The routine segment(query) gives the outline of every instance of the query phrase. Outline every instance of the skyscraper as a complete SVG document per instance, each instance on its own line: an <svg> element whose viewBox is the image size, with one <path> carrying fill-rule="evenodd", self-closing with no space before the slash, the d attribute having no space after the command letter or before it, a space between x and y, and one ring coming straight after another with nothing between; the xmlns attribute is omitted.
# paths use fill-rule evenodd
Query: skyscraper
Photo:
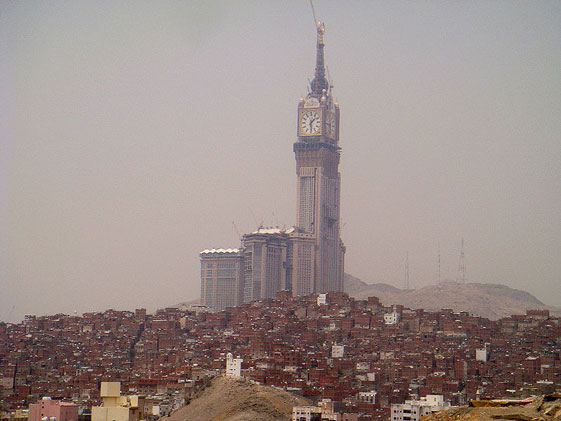
<svg viewBox="0 0 561 421"><path fill-rule="evenodd" d="M330 85L325 75L324 52L324 25L318 21L317 30L316 63L315 74L306 97L301 99L298 105L297 140L293 147L296 160L297 186L297 211L296 224L299 232L308 236L294 235L292 258L294 268L292 283L293 294L298 295L343 290L344 255L345 249L340 237L340 174L338 170L341 149L338 145L340 109L333 98Z"/></svg>
<svg viewBox="0 0 561 421"><path fill-rule="evenodd" d="M249 302L255 299L264 298L270 298L274 297L275 293L280 290L289 289L288 280L289 271L287 261L287 251L289 247L289 234L283 230L277 229L273 229L259 228L257 231L244 235L242 239L244 278L245 284L243 302Z"/></svg>
<svg viewBox="0 0 561 421"><path fill-rule="evenodd" d="M338 168L341 150L339 146L339 105L333 100L332 87L325 76L324 49L324 25L318 21L315 74L307 95L299 101L297 112L297 139L293 146L296 160L297 188L296 225L292 228L284 230L259 227L257 231L243 236L240 251L225 253L223 249L201 252L201 299L204 304L220 309L237 301L233 305L257 299L273 297L280 290L291 290L293 295L304 295L334 291L343 291L344 257L345 248L340 237L340 176ZM229 293L229 298L220 296Z"/></svg>
<svg viewBox="0 0 561 421"><path fill-rule="evenodd" d="M201 270L201 304L208 306L216 310L221 310L225 308L238 305L241 301L243 290L242 261L242 255L238 249L208 249L200 252Z"/></svg>

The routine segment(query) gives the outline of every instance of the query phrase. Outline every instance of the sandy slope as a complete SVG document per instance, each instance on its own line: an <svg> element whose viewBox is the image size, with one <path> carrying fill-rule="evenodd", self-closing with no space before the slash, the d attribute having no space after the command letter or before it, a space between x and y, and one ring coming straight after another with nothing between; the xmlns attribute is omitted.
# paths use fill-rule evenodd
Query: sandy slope
<svg viewBox="0 0 561 421"><path fill-rule="evenodd" d="M185 421L189 420L206 421L221 421L225 420L234 421L267 420L290 420L293 406L312 404L309 400L277 389L257 384L243 379L237 380L224 377L218 377L212 380L211 385L201 392L199 396L192 400L190 404L176 411L169 417L163 418L162 421Z"/></svg>
<svg viewBox="0 0 561 421"><path fill-rule="evenodd" d="M561 420L561 399L550 396L535 397L533 402L525 406L491 407L474 408L472 407L461 407L439 412L422 418L423 421L450 421L455 420L478 421L509 420L515 420L526 421L539 420L543 421L548 420L557 421Z"/></svg>

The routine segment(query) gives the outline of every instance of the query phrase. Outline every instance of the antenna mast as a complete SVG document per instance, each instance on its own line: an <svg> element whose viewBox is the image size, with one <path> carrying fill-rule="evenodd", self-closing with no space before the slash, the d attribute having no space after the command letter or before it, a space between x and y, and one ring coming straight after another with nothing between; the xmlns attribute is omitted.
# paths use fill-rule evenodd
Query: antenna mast
<svg viewBox="0 0 561 421"><path fill-rule="evenodd" d="M240 241L241 241L242 237L235 223L235 221L232 221L232 224L237 234Z"/></svg>
<svg viewBox="0 0 561 421"><path fill-rule="evenodd" d="M316 17L315 11L312 0L310 0L310 4L312 11L314 22L314 26L317 26L318 22L317 18Z"/></svg>
<svg viewBox="0 0 561 421"><path fill-rule="evenodd" d="M437 282L440 283L441 281L441 255L440 246L440 242L438 242L438 254L437 261L438 265L437 278Z"/></svg>
<svg viewBox="0 0 561 421"><path fill-rule="evenodd" d="M405 268L404 287L405 290L409 290L410 286L409 281L409 265L408 252L406 252Z"/></svg>
<svg viewBox="0 0 561 421"><path fill-rule="evenodd" d="M459 261L458 276L457 281L462 283L466 283L467 279L466 272L465 258L464 249L464 240L462 237L461 244L460 254Z"/></svg>

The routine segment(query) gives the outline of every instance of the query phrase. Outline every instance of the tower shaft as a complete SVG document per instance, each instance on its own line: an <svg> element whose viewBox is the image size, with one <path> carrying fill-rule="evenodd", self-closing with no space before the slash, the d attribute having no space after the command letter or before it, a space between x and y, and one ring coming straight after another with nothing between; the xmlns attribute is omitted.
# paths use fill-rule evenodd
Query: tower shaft
<svg viewBox="0 0 561 421"><path fill-rule="evenodd" d="M338 145L339 107L334 101L325 75L324 54L324 24L317 23L317 34L316 68L308 96L300 101L298 108L298 138L294 145L297 179L297 211L296 220L297 230L292 237L294 241L292 285L293 294L300 295L332 291L343 291L344 246L340 238L340 199L341 183L338 168L340 157L340 149Z"/></svg>

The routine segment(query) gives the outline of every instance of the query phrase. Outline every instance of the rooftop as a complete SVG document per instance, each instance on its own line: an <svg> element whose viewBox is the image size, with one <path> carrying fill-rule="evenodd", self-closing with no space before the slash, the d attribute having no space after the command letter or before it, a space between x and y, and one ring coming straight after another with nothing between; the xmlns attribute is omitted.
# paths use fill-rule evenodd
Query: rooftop
<svg viewBox="0 0 561 421"><path fill-rule="evenodd" d="M238 254L240 250L236 248L229 248L225 249L221 248L216 249L212 248L214 249L206 249L200 252L200 254Z"/></svg>

